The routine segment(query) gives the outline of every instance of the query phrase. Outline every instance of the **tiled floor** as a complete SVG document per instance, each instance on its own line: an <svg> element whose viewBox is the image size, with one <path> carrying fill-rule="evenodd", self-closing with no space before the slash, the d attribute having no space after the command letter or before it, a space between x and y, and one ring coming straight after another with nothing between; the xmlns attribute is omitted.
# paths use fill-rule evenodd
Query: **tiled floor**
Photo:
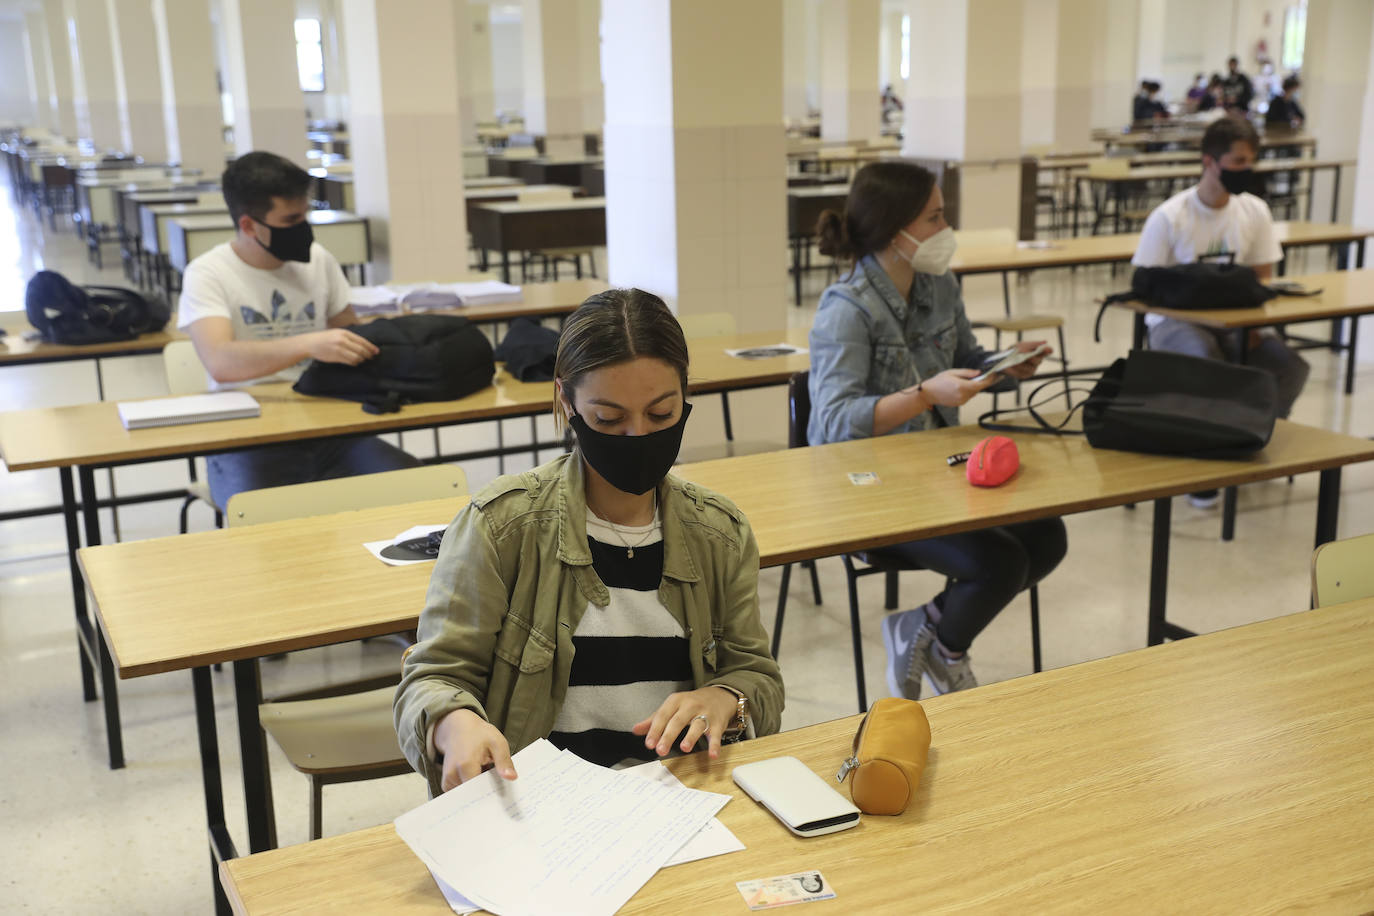
<svg viewBox="0 0 1374 916"><path fill-rule="evenodd" d="M125 681L120 687L128 768L108 771L100 705L81 702L61 523L52 517L0 524L0 758L6 776L0 786L0 912L203 913L210 899L190 678L185 672ZM1198 630L1211 630L1299 610L1306 605L1316 490L1315 476L1245 487L1236 541L1218 541L1219 514L1176 502L1170 590L1173 619ZM1150 513L1113 509L1069 517L1070 552L1062 567L1041 586L1046 665L1058 667L1143 645ZM855 711L843 568L832 558L819 562L825 603L814 608L803 580L795 582L781 657L789 695L783 724L791 728ZM1129 322L1123 313L1107 317L1103 343L1092 342L1093 297L1125 287L1128 274L1101 269L1043 271L1014 286L1019 307L1058 310L1068 317L1070 355L1080 364L1103 364L1129 344ZM41 233L30 214L14 214L7 188L0 183L0 308L22 308L24 279L42 265L96 281L73 235ZM1311 350L1312 376L1293 419L1361 435L1374 434L1373 379L1366 353L1354 398L1339 394L1340 362L1335 354ZM327 788L324 829L331 834L388 821L425 797L418 776ZM386 669L397 663L394 646L347 644L263 664L268 691ZM95 397L94 373L89 362L0 370L0 409L85 402ZM1025 602L1020 598L977 640L974 667L984 683L1025 675L1031 669ZM773 389L731 396L735 425L755 444L784 443L784 394ZM307 835L307 783L272 752L280 842L297 843ZM134 358L104 361L106 396L116 398L162 394L160 360ZM228 671L215 675L231 829L244 838ZM1374 503L1374 467L1346 470L1340 516L1343 535L1367 532ZM868 683L872 697L882 692L881 585L873 576L861 585ZM58 499L54 472L0 473L0 507L49 505ZM119 514L125 540L174 533L175 503L129 507ZM721 449L718 398L700 400L684 450L696 456ZM170 462L120 470L116 483L121 494L163 487L184 476L184 463ZM966 294L972 316L1000 313L1000 287L995 277L969 279ZM934 575L916 572L902 578L902 607L915 606L939 588ZM780 574L772 569L760 574L760 605L770 628ZM491 430L471 427L444 431L445 449L491 440ZM824 277L809 277L807 307L785 309L792 324L808 324ZM497 475L494 460L466 467L474 488ZM429 433L413 433L404 442L419 454L432 448ZM527 436L527 422L506 423L508 437ZM192 511L197 530L210 525L208 511ZM1315 252L1306 258L1310 270L1325 269ZM99 278L120 283L118 271L106 270ZM522 468L530 459L516 456L507 467Z"/></svg>

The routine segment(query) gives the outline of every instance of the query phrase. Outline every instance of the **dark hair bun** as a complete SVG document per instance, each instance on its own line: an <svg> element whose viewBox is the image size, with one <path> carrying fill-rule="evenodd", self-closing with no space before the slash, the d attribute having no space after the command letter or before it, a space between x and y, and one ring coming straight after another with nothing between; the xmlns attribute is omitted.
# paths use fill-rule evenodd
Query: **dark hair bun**
<svg viewBox="0 0 1374 916"><path fill-rule="evenodd" d="M826 256L849 259L855 256L855 251L847 230L844 217L838 212L828 208L821 213L816 226L819 251Z"/></svg>

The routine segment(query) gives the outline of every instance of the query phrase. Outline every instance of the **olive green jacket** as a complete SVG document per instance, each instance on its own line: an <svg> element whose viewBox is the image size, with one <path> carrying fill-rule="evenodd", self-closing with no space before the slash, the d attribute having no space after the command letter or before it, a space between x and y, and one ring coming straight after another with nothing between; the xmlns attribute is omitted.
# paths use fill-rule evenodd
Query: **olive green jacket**
<svg viewBox="0 0 1374 916"><path fill-rule="evenodd" d="M605 608L611 595L594 571L587 542L584 476L581 458L566 455L528 472L496 479L460 511L445 533L419 622L418 641L405 663L392 710L402 751L438 795L442 768L427 754L428 729L451 711L469 708L495 725L507 739L513 753L551 732L567 692L574 652L572 637L589 602ZM728 499L670 475L657 488L665 551L659 600L681 625L689 644L695 686L724 684L743 692L749 700L753 728L758 735L778 732L784 700L783 682L760 621L757 590L758 548L747 520Z"/></svg>

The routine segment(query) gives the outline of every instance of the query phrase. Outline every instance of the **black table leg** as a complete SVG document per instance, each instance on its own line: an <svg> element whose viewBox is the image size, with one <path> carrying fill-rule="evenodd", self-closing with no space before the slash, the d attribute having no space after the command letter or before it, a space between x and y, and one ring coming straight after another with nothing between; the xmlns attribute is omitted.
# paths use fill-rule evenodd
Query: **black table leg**
<svg viewBox="0 0 1374 916"><path fill-rule="evenodd" d="M794 297L795 305L800 308L801 302L802 245L802 236L796 236L793 240L793 263Z"/></svg>
<svg viewBox="0 0 1374 916"><path fill-rule="evenodd" d="M1332 166L1333 176L1333 181L1331 219L1331 224L1336 224L1338 221L1340 183L1341 179L1341 166L1338 164Z"/></svg>
<svg viewBox="0 0 1374 916"><path fill-rule="evenodd" d="M243 773L245 805L248 826L250 851L254 853L276 848L276 835L269 766L266 751L265 737L260 722L258 709L261 699L258 663L256 659L234 661L235 693Z"/></svg>
<svg viewBox="0 0 1374 916"><path fill-rule="evenodd" d="M510 282L510 258L508 249L502 248L501 253L501 259L502 281L508 285Z"/></svg>
<svg viewBox="0 0 1374 916"><path fill-rule="evenodd" d="M212 885L217 916L227 916L231 910L219 878L218 863L237 857L237 853L226 826L212 682L209 668L203 666L192 669L198 739L205 799Z"/></svg>
<svg viewBox="0 0 1374 916"><path fill-rule="evenodd" d="M1359 315L1352 315L1349 319L1350 330L1347 345L1347 364L1344 390L1346 395L1353 395L1353 389L1355 373Z"/></svg>
<svg viewBox="0 0 1374 916"><path fill-rule="evenodd" d="M1143 350L1146 339L1146 326L1144 313L1137 312L1134 316L1132 350Z"/></svg>
<svg viewBox="0 0 1374 916"><path fill-rule="evenodd" d="M1234 539L1238 491L1236 486L1228 486L1223 489L1223 499L1221 541L1229 542ZM1238 363L1245 366L1248 362L1249 344L1251 329L1243 328L1238 331L1240 336L1239 341L1239 356Z"/></svg>
<svg viewBox="0 0 1374 916"><path fill-rule="evenodd" d="M1197 635L1191 631L1166 620L1167 587L1172 499L1168 497L1154 500L1147 639L1149 645L1159 645L1166 639L1175 640Z"/></svg>
<svg viewBox="0 0 1374 916"><path fill-rule="evenodd" d="M1315 546L1318 547L1336 539L1337 530L1341 476L1341 467L1336 467L1320 471L1315 540Z"/></svg>
<svg viewBox="0 0 1374 916"><path fill-rule="evenodd" d="M78 651L83 690L83 698L87 703L96 700L98 696L95 686L93 662L86 653L84 635L92 630L88 612L85 583L77 557L77 552L81 545L77 514L77 506L71 468L63 465L59 470L70 572L72 583L78 642Z"/></svg>
<svg viewBox="0 0 1374 916"><path fill-rule="evenodd" d="M88 650L95 654L94 663L98 666L106 725L110 769L119 769L125 765L123 749L117 682L114 666L102 629L92 624L84 610L85 591L83 582L81 593L82 615L90 628ZM81 493L86 545L92 547L101 544L98 509L98 497L95 484L94 467L83 466L77 469Z"/></svg>

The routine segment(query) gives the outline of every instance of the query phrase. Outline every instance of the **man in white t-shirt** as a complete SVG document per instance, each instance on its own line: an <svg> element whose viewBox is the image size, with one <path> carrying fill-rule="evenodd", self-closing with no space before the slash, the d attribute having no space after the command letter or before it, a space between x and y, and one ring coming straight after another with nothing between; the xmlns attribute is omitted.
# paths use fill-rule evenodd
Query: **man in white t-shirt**
<svg viewBox="0 0 1374 916"><path fill-rule="evenodd" d="M213 390L272 381L295 381L309 360L357 365L377 354L377 346L346 328L358 321L348 302L348 284L335 257L315 242L309 222L308 173L272 152L252 152L233 161L222 175L223 195L237 229L235 238L208 251L187 265L178 308L178 327L189 333ZM222 509L234 492L414 466L419 463L409 454L374 437L304 441L211 456L207 461L212 498Z"/></svg>
<svg viewBox="0 0 1374 916"><path fill-rule="evenodd" d="M1132 263L1137 266L1166 266L1208 259L1233 259L1235 263L1251 266L1262 281L1272 278L1274 264L1283 257L1267 203L1249 192L1259 143L1255 129L1244 119L1228 116L1215 121L1205 131L1201 144L1203 174L1198 184L1168 199L1148 216ZM1150 348L1218 359L1238 360L1242 333L1249 333L1247 363L1273 372L1278 383L1279 416L1287 417L1308 376L1309 365L1272 331L1220 331L1157 315L1147 315Z"/></svg>

